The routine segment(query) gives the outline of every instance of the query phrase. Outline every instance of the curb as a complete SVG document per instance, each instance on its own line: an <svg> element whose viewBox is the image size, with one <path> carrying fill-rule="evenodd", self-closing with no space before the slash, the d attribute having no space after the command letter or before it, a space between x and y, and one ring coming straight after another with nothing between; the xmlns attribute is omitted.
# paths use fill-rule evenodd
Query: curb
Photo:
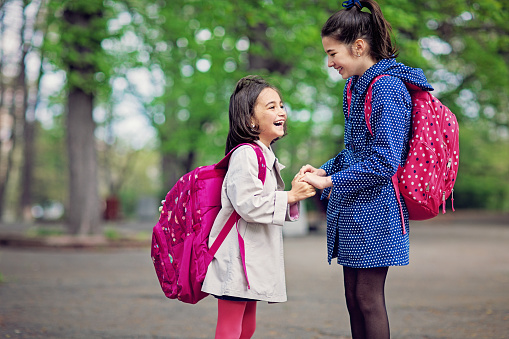
<svg viewBox="0 0 509 339"><path fill-rule="evenodd" d="M13 234L0 234L0 247L33 248L75 249L83 248L90 249L124 248L130 248L149 247L151 243L150 239L137 239L129 238L109 239L101 235L79 236L61 235L63 236L31 237Z"/></svg>

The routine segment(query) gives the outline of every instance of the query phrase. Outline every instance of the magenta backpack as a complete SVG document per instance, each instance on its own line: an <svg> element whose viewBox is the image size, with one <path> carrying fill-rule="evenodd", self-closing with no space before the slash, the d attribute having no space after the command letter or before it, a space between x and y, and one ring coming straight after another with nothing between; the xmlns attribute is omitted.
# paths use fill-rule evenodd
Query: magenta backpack
<svg viewBox="0 0 509 339"><path fill-rule="evenodd" d="M177 299L183 302L195 304L209 294L201 291L202 284L208 267L219 247L240 217L237 212L233 212L209 250L208 243L209 235L215 219L221 207L221 193L223 181L226 173L231 155L236 148L242 145L249 145L256 151L259 167L258 178L265 183L266 169L265 159L261 150L256 144L242 144L230 151L218 164L199 167L181 177L168 193L162 203L161 212L158 223L153 228L151 255L157 276L164 294L171 299ZM246 276L243 240L239 233L238 237L242 260Z"/></svg>
<svg viewBox="0 0 509 339"><path fill-rule="evenodd" d="M443 213L445 213L446 200L451 196L452 208L454 212L454 204L453 189L457 176L459 161L459 127L456 117L451 111L429 92L425 91L414 85L405 83L412 99L412 112L411 127L412 131L406 163L398 168L397 172L392 178L393 184L400 207L401 218L404 226L404 220L400 198L401 194L407 207L410 220L423 220L432 218L438 215L441 204ZM373 135L370 124L372 89L373 83L385 75L380 75L373 80L368 88L365 100L364 112L368 129ZM347 86L347 101L349 110L351 98L350 80Z"/></svg>

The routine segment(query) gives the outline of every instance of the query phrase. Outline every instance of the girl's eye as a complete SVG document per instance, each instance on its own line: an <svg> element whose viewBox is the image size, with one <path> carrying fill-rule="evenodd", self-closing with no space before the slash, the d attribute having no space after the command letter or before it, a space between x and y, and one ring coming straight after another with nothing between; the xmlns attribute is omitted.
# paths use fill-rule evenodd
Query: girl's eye
<svg viewBox="0 0 509 339"><path fill-rule="evenodd" d="M269 109L275 109L275 106L270 106Z"/></svg>

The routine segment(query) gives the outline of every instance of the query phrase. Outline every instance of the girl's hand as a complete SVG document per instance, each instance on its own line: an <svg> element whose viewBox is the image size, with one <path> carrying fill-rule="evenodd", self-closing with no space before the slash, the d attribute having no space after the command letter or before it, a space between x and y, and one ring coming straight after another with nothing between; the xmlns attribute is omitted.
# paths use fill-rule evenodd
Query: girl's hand
<svg viewBox="0 0 509 339"><path fill-rule="evenodd" d="M325 170L321 169L318 169L308 164L302 167L299 172L298 175L302 175L301 176L307 173L311 173L316 175L319 176L326 176L326 174Z"/></svg>
<svg viewBox="0 0 509 339"><path fill-rule="evenodd" d="M297 202L313 196L317 193L314 187L306 182L302 181L303 177L302 175L296 175L292 182L292 187L290 191L288 191L288 204L293 204Z"/></svg>
<svg viewBox="0 0 509 339"><path fill-rule="evenodd" d="M305 182L314 186L315 188L320 189L325 189L325 188L333 186L332 180L330 176L322 176L311 172L307 172L302 178L301 180Z"/></svg>

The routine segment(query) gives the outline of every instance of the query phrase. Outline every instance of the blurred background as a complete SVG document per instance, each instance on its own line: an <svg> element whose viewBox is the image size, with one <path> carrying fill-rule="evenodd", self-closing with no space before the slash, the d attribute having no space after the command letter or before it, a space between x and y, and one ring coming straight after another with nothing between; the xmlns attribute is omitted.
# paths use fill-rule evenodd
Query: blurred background
<svg viewBox="0 0 509 339"><path fill-rule="evenodd" d="M288 112L288 136L274 144L275 153L286 168L283 172L287 184L302 165L308 163L319 166L343 149L342 91L346 82L327 68L326 57L321 44L320 29L329 16L341 8L341 1L317 0L246 0L240 1L142 0L0 0L0 217L4 223L62 223L69 234L98 234L107 222L156 220L159 202L180 176L198 166L215 163L223 156L228 124L228 100L237 80L248 74L261 74L281 90ZM422 68L435 90L434 94L456 114L460 125L460 167L454 195L456 209L509 211L509 3L505 0L426 0L380 0L382 11L393 27L393 36L400 50L398 60L410 66ZM306 201L309 219L319 220L323 212L320 202L316 199Z"/></svg>

